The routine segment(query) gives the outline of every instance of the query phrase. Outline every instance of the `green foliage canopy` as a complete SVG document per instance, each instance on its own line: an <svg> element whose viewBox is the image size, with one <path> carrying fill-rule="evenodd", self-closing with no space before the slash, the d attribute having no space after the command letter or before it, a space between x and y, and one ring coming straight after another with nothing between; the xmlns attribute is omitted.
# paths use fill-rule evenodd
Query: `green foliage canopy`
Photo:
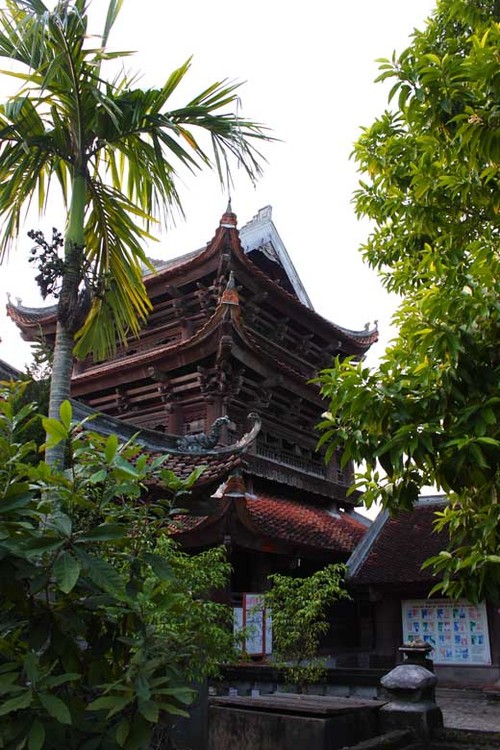
<svg viewBox="0 0 500 750"><path fill-rule="evenodd" d="M197 473L184 482L170 482L170 473L162 468L163 459L142 455L135 444L120 445L116 436L103 437L72 424L69 401L61 406L60 420L44 419L50 441L66 440L70 457L69 468L62 473L41 462L36 465L25 462L35 448L25 437L34 415L32 404L20 406L20 392L27 384L18 384L13 397L5 387L0 391L0 726L0 745L5 749L52 750L67 748L143 750L158 723L183 714L195 695L190 683L214 672L219 662L231 656L231 610L210 600L209 594L224 583L230 570L220 549L189 557L179 551L167 533L171 502L196 481ZM166 496L153 504L144 501L144 485L151 480L161 483Z"/></svg>
<svg viewBox="0 0 500 750"><path fill-rule="evenodd" d="M381 61L379 80L394 79L390 97L395 106L362 132L354 151L363 178L355 197L356 212L373 220L376 226L362 250L368 263L378 271L386 287L403 298L394 319L399 331L375 371L352 361L338 362L320 375L321 390L329 402L329 412L320 426L330 454L338 447L344 448L344 461L352 459L364 468L358 476L358 486L366 490L366 504L379 500L392 511L413 506L423 485L435 485L450 497L446 509L436 517L436 527L450 543L432 563L443 580L434 587L451 596L498 597L500 589L500 407L500 254L500 5L497 0L440 0L424 31L415 31L411 45L400 55Z"/></svg>

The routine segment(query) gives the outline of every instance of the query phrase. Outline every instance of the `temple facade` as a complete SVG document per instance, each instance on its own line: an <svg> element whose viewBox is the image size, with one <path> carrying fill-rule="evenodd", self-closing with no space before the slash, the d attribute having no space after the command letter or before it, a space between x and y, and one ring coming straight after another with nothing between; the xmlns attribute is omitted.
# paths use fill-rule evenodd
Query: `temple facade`
<svg viewBox="0 0 500 750"><path fill-rule="evenodd" d="M317 385L310 380L336 356L362 358L378 337L377 330L351 331L329 322L315 311L273 223L270 206L263 209L239 231L236 217L229 206L207 246L173 260L155 262L155 271L144 278L153 309L138 338L131 339L111 358L98 364L89 359L75 363L71 394L81 409L97 411L103 416L92 424L124 435L139 431L146 448L169 453L172 468L184 476L196 465L208 466L194 492L195 514L181 520L174 533L186 548L199 549L221 542L228 547L233 565L232 598L243 591L261 591L270 572L298 569L305 573L329 562L346 560L366 531L366 521L355 512L356 495L347 496L353 467L341 465L339 454L327 465L316 447L318 436L315 429L324 407ZM49 344L55 339L56 308L38 310L8 303L8 312L25 339L33 340L42 335ZM188 438L203 435L202 442Z"/></svg>

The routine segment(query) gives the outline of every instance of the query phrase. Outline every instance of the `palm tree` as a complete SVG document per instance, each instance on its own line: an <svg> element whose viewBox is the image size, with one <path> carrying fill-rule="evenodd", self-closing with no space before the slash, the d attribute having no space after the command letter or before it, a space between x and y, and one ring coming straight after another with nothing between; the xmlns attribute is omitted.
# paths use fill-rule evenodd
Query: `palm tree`
<svg viewBox="0 0 500 750"><path fill-rule="evenodd" d="M14 76L22 82L19 92L0 107L0 218L4 220L0 246L0 261L18 236L23 212L37 194L40 212L45 209L52 177L60 184L67 209L49 413L49 417L58 417L61 401L68 398L73 354L103 357L131 332L136 334L150 307L141 274L148 263L142 244L149 235L151 220L165 221L174 209L182 210L176 186L177 166L184 166L193 171L204 166L215 166L222 182L230 177L228 158L235 157L253 180L260 173L261 155L253 144L267 138L262 127L229 111L237 105L237 83L215 82L181 109L166 110L170 98L188 72L190 60L172 73L161 88L144 90L135 87L125 72L108 82L102 75L103 62L128 54L107 51L108 37L124 0L110 0L102 37L97 44L87 33L87 0L59 0L52 11L40 0L6 0L0 14L0 56L14 63ZM52 464L62 461L60 448L49 450L45 460ZM207 148L196 138L196 129L208 132L211 147Z"/></svg>

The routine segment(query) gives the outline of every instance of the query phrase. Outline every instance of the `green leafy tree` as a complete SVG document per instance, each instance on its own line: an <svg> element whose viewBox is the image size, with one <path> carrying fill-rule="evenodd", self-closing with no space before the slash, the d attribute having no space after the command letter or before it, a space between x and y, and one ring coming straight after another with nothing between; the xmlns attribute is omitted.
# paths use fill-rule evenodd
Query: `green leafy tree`
<svg viewBox="0 0 500 750"><path fill-rule="evenodd" d="M189 61L173 72L160 88L144 90L134 87L134 82L123 72L109 82L104 76L105 62L123 59L127 53L107 51L108 38L123 1L110 0L101 39L88 33L87 0L59 0L51 12L41 0L7 0L0 12L0 56L15 64L14 76L22 81L22 88L0 108L0 217L4 220L0 257L18 237L23 211L37 195L40 212L46 208L52 178L59 183L68 210L61 263L47 257L41 288L53 288L54 277L60 276L58 319L51 386L50 416L56 419L61 402L68 398L73 351L82 356L91 351L101 358L130 332L136 334L150 307L142 278L143 268L151 268L142 247L152 220L166 220L173 209L181 209L176 184L178 166L194 171L205 166L216 166L222 181L230 174L228 158L235 157L253 180L260 173L260 156L252 143L265 137L261 127L230 112L237 103L237 85L215 82L181 108L167 110L168 104L189 70ZM61 461L62 445L48 451L48 462ZM206 131L210 147L197 138L197 131Z"/></svg>
<svg viewBox="0 0 500 750"><path fill-rule="evenodd" d="M423 486L434 485L448 495L449 503L436 517L436 528L442 532L444 550L431 562L442 579L434 588L451 596L498 597L500 589L500 436L499 432L500 332L500 4L495 0L440 0L424 31L415 31L411 45L401 55L382 61L379 80L394 79L390 97L396 105L363 131L354 151L363 179L355 197L357 213L374 221L375 227L362 252L370 265L378 270L386 287L403 298L395 317L398 333L375 370L353 361L337 362L320 376L323 395L329 400L329 411L321 426L329 454L343 446L344 461L353 460L364 467L357 479L368 506L377 500L392 511L411 508Z"/></svg>
<svg viewBox="0 0 500 750"><path fill-rule="evenodd" d="M331 605L340 599L350 598L344 587L345 564L331 564L309 576L304 578L295 578L277 573L268 577L273 586L265 595L266 606L271 610L274 660L283 671L287 680L292 684L296 684L302 693L306 685L321 680L325 670L325 661L317 656L321 639L329 630L328 610Z"/></svg>
<svg viewBox="0 0 500 750"><path fill-rule="evenodd" d="M27 384L17 384L14 394L4 387L0 396L0 746L7 749L54 750L61 748L144 749L159 723L164 731L173 717L183 716L194 697L191 682L213 673L219 661L231 655L227 622L231 618L227 608L210 601L209 594L226 580L228 565L219 549L189 558L177 549L167 533L171 503L197 480L198 472L182 483L162 467L163 459L143 455L132 442L121 446L115 436L105 438L72 424L70 402L61 405L61 420L44 419L50 442L66 441L70 466L61 473L41 462L36 466L25 462L35 447L24 437L35 413L32 405L19 406L19 393ZM165 497L152 503L145 501L144 489L151 480L165 489Z"/></svg>

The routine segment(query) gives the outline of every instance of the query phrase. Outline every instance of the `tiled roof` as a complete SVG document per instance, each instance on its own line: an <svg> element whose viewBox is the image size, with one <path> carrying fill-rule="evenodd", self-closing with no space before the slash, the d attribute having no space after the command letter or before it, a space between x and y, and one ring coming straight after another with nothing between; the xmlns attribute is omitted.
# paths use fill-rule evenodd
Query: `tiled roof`
<svg viewBox="0 0 500 750"><path fill-rule="evenodd" d="M256 496L247 495L241 497L246 513L237 513L244 526L247 515L252 527L250 531L270 540L296 546L314 548L319 551L328 551L345 556L350 554L366 532L366 526L345 513L331 513L323 508L288 499L260 495ZM218 521L224 515L237 507L238 501L228 503L224 496L219 501L219 510L209 516L175 516L176 527L171 529L174 536L197 530L201 536L205 526Z"/></svg>
<svg viewBox="0 0 500 750"><path fill-rule="evenodd" d="M433 530L433 523L436 510L440 510L445 502L421 502L415 506L414 510L401 512L393 517L387 516L378 527L376 522L372 528L374 535L362 561L352 572L350 579L354 584L368 584L427 583L433 578L431 569L420 569L426 559L439 553L447 545L447 539Z"/></svg>
<svg viewBox="0 0 500 750"><path fill-rule="evenodd" d="M228 446L216 445L211 448L205 448L201 445L195 446L191 449L179 445L179 440L185 441L186 435L173 435L137 426L106 414L100 413L93 408L75 399L71 399L73 419L77 422L81 422L83 427L103 435L115 435L124 443L132 440L144 449L150 454L161 455L169 454L167 467L179 472L191 470L201 465L206 465L210 467L224 464L232 469L238 463L230 463L246 452L255 439L260 430L261 422L259 415L255 413L249 413L247 418L251 428L234 443Z"/></svg>
<svg viewBox="0 0 500 750"><path fill-rule="evenodd" d="M210 455L190 454L168 455L166 462L162 467L171 470L180 478L185 479L197 468L201 466L205 467L203 472L196 484L196 487L217 481L218 480L223 481L230 472L240 467L243 462L243 455L234 453Z"/></svg>
<svg viewBox="0 0 500 750"><path fill-rule="evenodd" d="M223 519L231 504L219 497L212 505L210 515L196 515L188 513L178 514L172 517L169 524L169 531L172 536L177 537L191 532L195 532L200 535L200 544L203 545L204 541L203 535L206 528L216 526Z"/></svg>
<svg viewBox="0 0 500 750"><path fill-rule="evenodd" d="M343 340L348 341L361 351L366 351L378 338L378 329L355 331L336 325L321 316L271 279L255 264L247 256L241 245L236 227L236 216L231 213L225 213L215 234L206 247L167 261L153 261L157 273L146 273L144 278L147 286L151 284L157 285L186 272L191 268L203 262L207 257L215 255L224 246L225 232L229 232L229 241L240 260L253 276L258 281L274 295L280 296L293 308L300 310L300 314L310 321L311 325L316 328L320 327L330 335L338 336ZM10 302L7 307L8 316L20 327L29 329L36 324L56 322L57 306L42 308L29 308L20 304L16 306Z"/></svg>
<svg viewBox="0 0 500 750"><path fill-rule="evenodd" d="M208 520L209 516L197 516L186 514L180 514L173 516L169 524L169 531L172 536L175 536L179 534L188 532L193 530Z"/></svg>
<svg viewBox="0 0 500 750"><path fill-rule="evenodd" d="M246 507L253 522L265 536L289 543L330 550L348 555L365 534L367 528L344 512L337 512L333 514L323 508L288 499L260 495L256 497L247 497Z"/></svg>
<svg viewBox="0 0 500 750"><path fill-rule="evenodd" d="M320 324L365 350L378 340L379 336L377 326L370 330L368 328L362 331L358 331L345 328L333 323L302 303L294 296L281 286L276 284L255 264L249 259L243 250L238 248L240 258L247 267L251 268L254 276L259 279L263 285L272 287L272 293L281 296L289 302L293 307L300 307L302 315L311 320L316 327Z"/></svg>

